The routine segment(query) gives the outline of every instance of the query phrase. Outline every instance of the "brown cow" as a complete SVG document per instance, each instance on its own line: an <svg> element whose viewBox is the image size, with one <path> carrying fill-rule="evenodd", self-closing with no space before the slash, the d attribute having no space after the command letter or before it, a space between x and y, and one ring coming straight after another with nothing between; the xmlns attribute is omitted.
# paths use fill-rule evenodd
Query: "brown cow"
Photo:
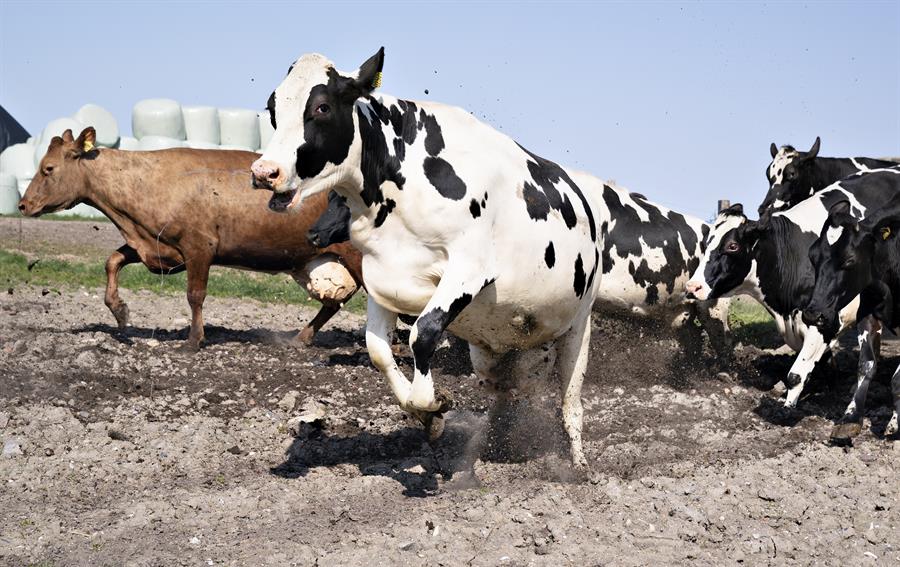
<svg viewBox="0 0 900 567"><path fill-rule="evenodd" d="M328 205L325 193L310 199L292 216L271 212L267 206L269 194L251 189L249 166L259 156L253 152L200 150L182 148L156 151L123 151L95 147L95 129L88 126L75 141L70 130L53 138L36 174L18 205L23 215L36 216L68 208L83 202L100 209L117 227L127 243L112 254L106 263L107 283L105 301L122 329L128 323L128 308L118 295L118 273L124 265L141 262L154 273L176 273L187 269L187 297L193 315L186 349L198 349L204 338L202 311L210 266L216 264L272 273L287 272L311 289L312 295L324 304L316 316L293 340L309 345L315 332L329 320L362 283L360 254L346 242L318 250L308 243L306 233ZM310 283L312 268L339 270L344 282L337 290L317 290Z"/></svg>

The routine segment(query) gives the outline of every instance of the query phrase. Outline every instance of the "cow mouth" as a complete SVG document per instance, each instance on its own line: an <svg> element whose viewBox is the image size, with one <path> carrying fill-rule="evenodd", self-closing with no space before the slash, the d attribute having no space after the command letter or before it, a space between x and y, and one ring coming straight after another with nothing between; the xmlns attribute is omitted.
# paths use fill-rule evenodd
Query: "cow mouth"
<svg viewBox="0 0 900 567"><path fill-rule="evenodd" d="M289 208L293 202L297 194L297 190L294 189L283 192L279 192L273 193L268 205L270 209L276 212L283 212Z"/></svg>

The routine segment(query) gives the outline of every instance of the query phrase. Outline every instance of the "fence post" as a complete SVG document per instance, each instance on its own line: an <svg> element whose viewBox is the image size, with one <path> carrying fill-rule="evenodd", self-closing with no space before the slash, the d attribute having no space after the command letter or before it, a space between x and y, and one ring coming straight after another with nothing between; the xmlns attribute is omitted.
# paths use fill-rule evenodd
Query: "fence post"
<svg viewBox="0 0 900 567"><path fill-rule="evenodd" d="M726 199L720 199L717 203L717 214L721 213L724 210L730 207L730 200Z"/></svg>

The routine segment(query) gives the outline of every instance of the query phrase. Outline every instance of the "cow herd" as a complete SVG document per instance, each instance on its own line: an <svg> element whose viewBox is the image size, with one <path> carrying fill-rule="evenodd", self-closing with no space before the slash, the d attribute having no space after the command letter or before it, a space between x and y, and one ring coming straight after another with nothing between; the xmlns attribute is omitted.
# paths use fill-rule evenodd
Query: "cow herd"
<svg viewBox="0 0 900 567"><path fill-rule="evenodd" d="M393 98L379 91L385 54L382 48L354 72L342 72L320 54L300 56L267 101L274 133L262 155L237 151L176 149L136 153L95 147L93 128L54 138L18 208L31 217L85 203L101 209L121 231L126 243L108 259L106 302L121 327L128 323L128 310L117 291L118 271L126 264L140 262L156 273L187 272L191 327L185 348L198 349L203 341L202 305L211 264L291 274L324 305L297 341L308 345L314 334L360 286L367 292L366 344L372 362L385 377L400 406L421 421L430 439L440 437L452 398L432 380L431 360L445 330L467 341L474 373L503 397L516 385L560 378L563 421L575 469L589 472L582 446L582 384L588 361L592 314L620 312L673 325L687 354L697 352L703 330L721 360L731 353L727 326L728 296L750 294L769 310L787 344L800 353L784 381L790 387L784 404L795 406L814 366L855 321L860 331L859 380L856 395L831 436L844 443L860 430L867 388L873 375L882 329L900 325L893 306L900 301L900 198L900 166L887 160L819 158L819 139L808 152L772 145L768 192L755 220L748 219L739 204L722 211L712 224L668 209L584 172L568 170L533 153L458 107ZM392 339L398 317L410 320L411 381L396 362ZM896 433L900 408L900 370L891 383L896 407L887 433Z"/></svg>

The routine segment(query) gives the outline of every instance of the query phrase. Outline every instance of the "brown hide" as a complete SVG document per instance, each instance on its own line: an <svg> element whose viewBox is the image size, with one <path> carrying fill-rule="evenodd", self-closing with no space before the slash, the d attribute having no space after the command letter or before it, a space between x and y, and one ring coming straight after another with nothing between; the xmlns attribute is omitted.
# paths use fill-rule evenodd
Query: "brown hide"
<svg viewBox="0 0 900 567"><path fill-rule="evenodd" d="M126 242L107 262L107 303L121 326L127 323L127 308L117 294L117 274L123 265L139 261L155 272L172 273L188 270L188 297L193 315L188 346L196 348L203 339L202 307L210 265L221 265L267 272L297 272L310 260L326 252L336 255L361 286L361 256L348 242L317 250L307 241L306 234L327 206L327 194L312 196L293 214L276 213L268 209L270 193L251 188L250 165L259 155L243 151L177 149L143 152L93 148L93 129L89 128L75 141L68 131L62 138L55 138L18 207L25 215L34 216L68 208L82 201L99 209L117 226ZM308 343L317 329L340 308L340 304L326 304L298 339Z"/></svg>

